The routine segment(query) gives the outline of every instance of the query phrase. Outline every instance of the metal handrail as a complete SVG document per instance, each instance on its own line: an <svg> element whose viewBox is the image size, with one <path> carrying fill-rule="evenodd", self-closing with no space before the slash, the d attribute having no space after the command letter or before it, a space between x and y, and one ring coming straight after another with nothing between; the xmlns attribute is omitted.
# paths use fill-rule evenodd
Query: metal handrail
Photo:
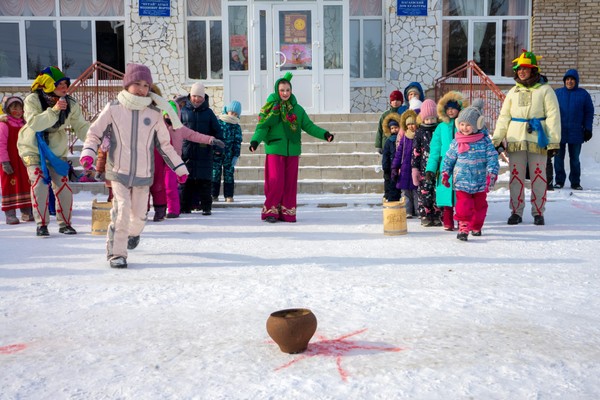
<svg viewBox="0 0 600 400"><path fill-rule="evenodd" d="M471 60L447 73L447 75L435 80L435 94L436 102L447 92L453 90L459 91L471 102L480 97L484 102L484 110L483 114L490 134L492 134L495 128L496 122L506 95L496 85L481 69L474 61Z"/></svg>
<svg viewBox="0 0 600 400"><path fill-rule="evenodd" d="M73 81L68 90L68 94L76 97L81 107L85 119L91 122L95 119L107 103L116 98L118 93L123 89L122 84L124 73L100 62L95 62L86 69L78 78ZM72 154L74 145L77 141L77 136L69 129L69 148Z"/></svg>

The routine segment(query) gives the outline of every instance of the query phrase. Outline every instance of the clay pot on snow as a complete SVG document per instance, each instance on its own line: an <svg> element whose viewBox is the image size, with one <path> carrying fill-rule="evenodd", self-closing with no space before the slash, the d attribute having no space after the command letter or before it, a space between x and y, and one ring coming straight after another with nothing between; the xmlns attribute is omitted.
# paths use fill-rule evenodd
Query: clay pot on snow
<svg viewBox="0 0 600 400"><path fill-rule="evenodd" d="M269 335L280 348L282 352L293 354L300 353L306 350L309 342L316 330L317 326L317 319L310 309L296 308L294 309L287 309L274 312L268 318L266 324L266 328Z"/></svg>

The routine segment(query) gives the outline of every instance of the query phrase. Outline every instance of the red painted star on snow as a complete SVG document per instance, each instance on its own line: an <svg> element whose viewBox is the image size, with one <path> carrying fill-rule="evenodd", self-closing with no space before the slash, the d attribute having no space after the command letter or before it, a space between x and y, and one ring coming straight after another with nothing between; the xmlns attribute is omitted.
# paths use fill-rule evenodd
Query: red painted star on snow
<svg viewBox="0 0 600 400"><path fill-rule="evenodd" d="M338 338L329 340L323 337L319 337L320 340L314 343L309 343L307 350L297 358L275 369L277 371L288 367L306 358L320 356L335 357L338 371L343 381L347 381L348 374L341 365L342 357L356 351L366 350L369 351L394 352L402 351L404 349L397 347L392 347L370 344L367 342L363 342L347 340L347 338L366 332L366 328L342 336Z"/></svg>

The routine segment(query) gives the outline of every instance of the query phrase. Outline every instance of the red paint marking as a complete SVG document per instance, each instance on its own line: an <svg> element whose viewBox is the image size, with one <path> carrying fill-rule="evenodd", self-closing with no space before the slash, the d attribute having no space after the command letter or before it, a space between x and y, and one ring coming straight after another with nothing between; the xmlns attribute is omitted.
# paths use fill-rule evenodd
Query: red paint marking
<svg viewBox="0 0 600 400"><path fill-rule="evenodd" d="M24 344L11 344L13 345L1 346L0 349L0 354L13 354L25 349L27 346Z"/></svg>
<svg viewBox="0 0 600 400"><path fill-rule="evenodd" d="M600 210L599 210L588 204L581 203L579 202L573 201L573 203L572 204L577 208L590 212L594 214L600 215Z"/></svg>
<svg viewBox="0 0 600 400"><path fill-rule="evenodd" d="M342 380L347 381L349 374L341 365L342 357L353 352L359 352L362 350L369 352L383 351L388 352L398 352L403 350L402 348L373 345L356 341L350 341L346 339L364 332L368 329L365 328L342 336L336 339L327 340L323 336L318 337L322 340L314 343L310 343L306 351L297 358L275 369L277 371L287 368L296 363L306 358L319 356L336 357L336 366Z"/></svg>

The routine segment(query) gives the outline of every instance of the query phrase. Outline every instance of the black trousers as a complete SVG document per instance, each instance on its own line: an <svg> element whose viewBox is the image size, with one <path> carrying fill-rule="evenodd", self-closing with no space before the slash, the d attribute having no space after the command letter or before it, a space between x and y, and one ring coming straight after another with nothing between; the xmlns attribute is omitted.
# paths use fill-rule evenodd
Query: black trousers
<svg viewBox="0 0 600 400"><path fill-rule="evenodd" d="M188 213L193 210L199 209L203 211L211 211L212 207L212 198L211 193L212 183L211 179L197 179L189 178L181 188L180 197L181 213Z"/></svg>

